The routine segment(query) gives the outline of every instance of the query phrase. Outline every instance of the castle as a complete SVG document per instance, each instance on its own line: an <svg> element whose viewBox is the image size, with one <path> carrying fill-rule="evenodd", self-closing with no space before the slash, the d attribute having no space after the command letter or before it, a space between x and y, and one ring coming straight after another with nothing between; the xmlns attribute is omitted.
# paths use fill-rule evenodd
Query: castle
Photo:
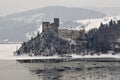
<svg viewBox="0 0 120 80"><path fill-rule="evenodd" d="M85 30L73 30L63 29L59 29L59 24L60 26L59 22L59 18L54 18L54 22L53 23L47 22L43 22L42 25L42 31L47 30L51 30L55 31L59 34L65 38L69 38L73 40L84 40L86 38L85 35Z"/></svg>
<svg viewBox="0 0 120 80"><path fill-rule="evenodd" d="M54 22L53 23L47 22L43 22L42 25L42 31L46 30L47 29L48 29L58 32L59 22L59 18L54 18Z"/></svg>

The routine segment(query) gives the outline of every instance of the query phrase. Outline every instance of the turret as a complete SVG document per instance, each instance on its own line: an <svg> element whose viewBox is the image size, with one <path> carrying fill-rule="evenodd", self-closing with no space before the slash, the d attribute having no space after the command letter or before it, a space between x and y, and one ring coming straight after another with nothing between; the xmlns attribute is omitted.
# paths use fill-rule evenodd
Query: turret
<svg viewBox="0 0 120 80"><path fill-rule="evenodd" d="M48 22L42 22L42 31L48 29L49 29L50 23Z"/></svg>
<svg viewBox="0 0 120 80"><path fill-rule="evenodd" d="M54 24L57 26L55 27L59 27L59 18L54 18Z"/></svg>

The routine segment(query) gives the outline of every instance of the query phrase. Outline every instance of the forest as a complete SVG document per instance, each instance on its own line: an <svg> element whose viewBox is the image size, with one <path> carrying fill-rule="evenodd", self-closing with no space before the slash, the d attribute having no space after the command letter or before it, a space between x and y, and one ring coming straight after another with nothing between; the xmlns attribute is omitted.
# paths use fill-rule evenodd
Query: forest
<svg viewBox="0 0 120 80"><path fill-rule="evenodd" d="M119 52L120 50L119 51L120 45L120 21L115 21L111 20L108 24L105 24L101 23L100 27L98 29L96 28L90 30L87 34L87 48L91 50L93 50L97 52L104 52L102 53L106 52L105 53L108 51L112 51Z"/></svg>

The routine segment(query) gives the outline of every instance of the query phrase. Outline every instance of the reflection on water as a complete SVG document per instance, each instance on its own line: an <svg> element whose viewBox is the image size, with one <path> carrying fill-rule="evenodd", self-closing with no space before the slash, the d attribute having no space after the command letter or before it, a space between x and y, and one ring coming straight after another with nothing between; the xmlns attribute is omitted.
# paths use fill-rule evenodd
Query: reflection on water
<svg viewBox="0 0 120 80"><path fill-rule="evenodd" d="M37 75L38 80L120 80L120 63L118 62L94 62L78 61L80 62L76 61L73 61L69 62L62 62L56 63L58 62L52 63L54 62L50 63L46 62L42 63L43 62L26 63L21 63L21 65L22 65L30 71L33 76L36 76Z"/></svg>
<svg viewBox="0 0 120 80"><path fill-rule="evenodd" d="M33 62L27 62L21 63L14 60L0 60L0 80L120 80L120 63L118 62L94 62L80 61L62 62L54 62L50 63L46 62L37 62L31 63ZM1 44L0 47L0 59L5 58L9 58L14 54L12 53L16 50L16 46L20 46L20 44Z"/></svg>

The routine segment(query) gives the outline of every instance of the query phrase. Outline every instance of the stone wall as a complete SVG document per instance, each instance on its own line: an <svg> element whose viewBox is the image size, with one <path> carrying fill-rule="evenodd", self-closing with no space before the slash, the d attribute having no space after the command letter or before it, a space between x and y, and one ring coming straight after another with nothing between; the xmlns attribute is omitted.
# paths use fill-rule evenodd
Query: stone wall
<svg viewBox="0 0 120 80"><path fill-rule="evenodd" d="M83 30L78 31L80 30L72 30L64 29L60 29L59 28L58 33L64 37L65 38L69 38L73 40L81 40L85 39L85 31Z"/></svg>

